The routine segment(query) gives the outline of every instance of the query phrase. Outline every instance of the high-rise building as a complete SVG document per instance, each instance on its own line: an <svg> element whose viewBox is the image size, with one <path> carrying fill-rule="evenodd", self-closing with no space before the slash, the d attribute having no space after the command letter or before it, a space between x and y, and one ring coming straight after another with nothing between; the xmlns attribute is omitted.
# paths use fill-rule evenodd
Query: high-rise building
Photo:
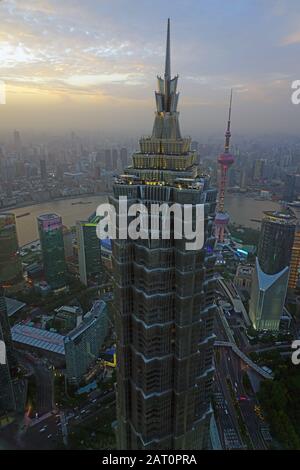
<svg viewBox="0 0 300 470"><path fill-rule="evenodd" d="M90 280L94 280L100 277L102 272L101 257L101 250L100 241L97 236L96 229L99 219L94 213L87 221L78 221L76 225L78 250L78 257L80 281L87 286Z"/></svg>
<svg viewBox="0 0 300 470"><path fill-rule="evenodd" d="M6 356L5 364L0 363L0 417L3 412L14 410L16 407L14 391L11 376L11 368L16 365L16 360L14 352L10 326L9 322L5 296L3 287L0 284L0 340L5 342Z"/></svg>
<svg viewBox="0 0 300 470"><path fill-rule="evenodd" d="M290 289L295 289L297 286L299 278L300 270L300 227L298 222L295 232L294 240L292 248L291 258L290 265L289 286Z"/></svg>
<svg viewBox="0 0 300 470"><path fill-rule="evenodd" d="M299 204L296 203L289 205L289 208L296 217L297 218L295 232L294 240L292 250L290 265L290 269L289 286L290 289L294 289L298 286L300 278L300 220L300 208Z"/></svg>
<svg viewBox="0 0 300 470"><path fill-rule="evenodd" d="M42 180L46 181L47 179L47 170L46 163L45 159L41 159L40 162L40 175Z"/></svg>
<svg viewBox="0 0 300 470"><path fill-rule="evenodd" d="M123 169L127 166L128 162L128 155L127 148L121 148L120 153L121 164Z"/></svg>
<svg viewBox="0 0 300 470"><path fill-rule="evenodd" d="M104 154L105 164L105 169L107 170L111 170L113 168L112 165L112 158L111 151L110 149L106 149Z"/></svg>
<svg viewBox="0 0 300 470"><path fill-rule="evenodd" d="M118 162L118 151L117 149L113 149L112 152L112 170L115 171L117 170Z"/></svg>
<svg viewBox="0 0 300 470"><path fill-rule="evenodd" d="M249 314L253 327L259 331L264 330L279 331L280 321L283 314L283 311L289 276L289 268L287 267L277 273L268 275L262 271L259 261L256 257L256 264L253 272L251 293L249 307Z"/></svg>
<svg viewBox="0 0 300 470"><path fill-rule="evenodd" d="M268 330L279 331L280 321L283 312L289 277L289 269L291 258L295 229L295 217L288 212L284 211L267 211L262 222L258 251L258 256L253 274L249 308L249 315L253 325L258 330Z"/></svg>
<svg viewBox="0 0 300 470"><path fill-rule="evenodd" d="M0 284L0 324L2 331L3 339L5 343L6 347L6 351L8 362L10 367L12 367L16 364L14 351L10 325L9 321L7 308L5 295L3 287Z"/></svg>
<svg viewBox="0 0 300 470"><path fill-rule="evenodd" d="M56 179L59 181L63 181L64 177L64 168L62 164L58 163L56 169Z"/></svg>
<svg viewBox="0 0 300 470"><path fill-rule="evenodd" d="M6 179L6 165L5 156L3 150L3 149L0 145L0 173L1 183L3 183Z"/></svg>
<svg viewBox="0 0 300 470"><path fill-rule="evenodd" d="M206 248L191 251L186 249L185 240L176 240L173 233L168 240L162 238L161 230L159 239L113 240L113 255L115 291L115 318L117 338L117 445L119 449L202 449L208 447L209 427L212 410L210 401L212 380L214 370L212 361L214 337L213 328L215 308L214 297L216 283L214 271L215 257L211 248L215 242L212 232L216 203L216 190L210 188L208 178L199 178L195 152L190 150L191 140L181 136L177 107L178 99L177 86L178 76L171 78L170 55L170 24L168 20L166 58L164 79L158 77L158 90L156 94L156 111L152 135L140 139L140 151L133 154L133 164L115 182L110 202L118 208L120 196L127 196L129 205L136 203L165 203L170 207L173 203L194 205L205 202L205 228Z"/></svg>
<svg viewBox="0 0 300 470"><path fill-rule="evenodd" d="M66 365L67 375L69 382L78 385L90 366L98 359L100 350L108 333L109 323L106 303L102 301L97 301L94 304L90 312L85 315L81 324L72 331L64 338L64 342L66 359Z"/></svg>
<svg viewBox="0 0 300 470"><path fill-rule="evenodd" d="M292 249L294 238L296 217L287 212L281 211L266 211L265 216L262 221L261 228L258 250L258 257L260 266L264 273L269 274L275 274L279 272L284 268L290 265Z"/></svg>
<svg viewBox="0 0 300 470"><path fill-rule="evenodd" d="M257 159L254 161L253 168L253 180L256 181L260 181L263 179L264 175L264 169L266 164L266 160L264 159Z"/></svg>
<svg viewBox="0 0 300 470"><path fill-rule="evenodd" d="M38 228L41 245L43 260L45 279L52 289L56 290L66 287L66 267L64 247L62 218L58 215L53 213L39 215L37 219L38 224Z"/></svg>
<svg viewBox="0 0 300 470"><path fill-rule="evenodd" d="M283 193L283 199L288 202L292 202L297 200L300 195L300 175L298 174L287 174L285 177L285 181Z"/></svg>
<svg viewBox="0 0 300 470"><path fill-rule="evenodd" d="M16 405L13 385L12 383L8 359L6 358L5 364L0 363L0 418L3 412L4 413L8 411L12 411L16 409ZM0 325L0 341L4 341L4 337L2 332L1 323Z"/></svg>
<svg viewBox="0 0 300 470"><path fill-rule="evenodd" d="M21 280L22 280L22 266L19 251L15 214L6 213L6 214L0 214L0 284L10 286Z"/></svg>
<svg viewBox="0 0 300 470"><path fill-rule="evenodd" d="M245 168L244 167L241 171L240 175L240 179L239 183L240 187L241 190L245 190L247 189L248 177L247 169Z"/></svg>
<svg viewBox="0 0 300 470"><path fill-rule="evenodd" d="M64 226L63 227L63 239L64 243L65 259L67 260L72 259L74 255L73 250L73 236L72 232L68 227Z"/></svg>
<svg viewBox="0 0 300 470"><path fill-rule="evenodd" d="M20 134L21 133L17 130L15 130L13 134L14 148L15 152L18 154L19 157L21 155L22 147L22 142Z"/></svg>

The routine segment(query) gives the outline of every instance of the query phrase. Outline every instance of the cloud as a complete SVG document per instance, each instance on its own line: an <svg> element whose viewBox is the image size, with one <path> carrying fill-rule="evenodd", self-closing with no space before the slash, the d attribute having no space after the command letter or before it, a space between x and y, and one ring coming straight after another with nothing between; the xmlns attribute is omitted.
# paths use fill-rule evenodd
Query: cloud
<svg viewBox="0 0 300 470"><path fill-rule="evenodd" d="M296 44L300 43L300 31L297 31L285 37L282 41L282 45L286 46L294 44Z"/></svg>
<svg viewBox="0 0 300 470"><path fill-rule="evenodd" d="M157 0L150 2L146 0L87 0L83 2L79 0L5 0L0 3L0 36L1 78L7 83L8 97L7 111L12 101L14 107L4 125L15 127L13 119L19 119L18 106L29 106L28 96L39 97L41 108L46 109L52 95L53 103L64 100L67 115L68 104L86 101L87 107L91 105L92 99L128 109L128 120L133 119L135 109L145 106L145 113L154 108L153 92L156 75L163 74L165 30L165 22L170 13L170 3ZM278 105L287 106L290 102L285 93L290 90L289 82L298 72L293 53L281 45L299 44L300 35L297 31L297 20L300 16L300 5L292 0L293 8L286 8L284 0L244 0L240 2L228 0L225 7L223 0L216 0L209 2L194 0L173 0L171 25L172 39L172 70L179 73L180 107L203 113L205 108L216 109L227 106L228 91L232 86L236 88L237 101L248 106L252 102L260 113L264 106ZM195 114L187 116L188 122L196 127ZM249 127L257 125L254 119Z"/></svg>

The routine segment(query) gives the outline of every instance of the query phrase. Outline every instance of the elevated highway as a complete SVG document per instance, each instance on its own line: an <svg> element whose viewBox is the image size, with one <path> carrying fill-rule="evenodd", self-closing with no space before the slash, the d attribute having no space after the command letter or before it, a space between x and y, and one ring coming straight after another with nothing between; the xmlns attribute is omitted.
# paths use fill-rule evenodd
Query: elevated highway
<svg viewBox="0 0 300 470"><path fill-rule="evenodd" d="M234 343L222 341L216 341L214 344L215 347L220 347L229 348L244 362L252 369L258 374L265 379L273 379L273 375L269 373L262 368L251 360L248 356L241 351Z"/></svg>

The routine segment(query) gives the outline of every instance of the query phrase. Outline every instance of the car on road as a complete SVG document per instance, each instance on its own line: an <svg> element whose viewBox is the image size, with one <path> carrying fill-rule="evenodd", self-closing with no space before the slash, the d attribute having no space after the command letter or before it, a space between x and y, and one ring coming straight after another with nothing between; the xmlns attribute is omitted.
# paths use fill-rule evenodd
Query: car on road
<svg viewBox="0 0 300 470"><path fill-rule="evenodd" d="M244 395L242 395L238 398L240 402L241 401L247 401L250 399L246 396Z"/></svg>

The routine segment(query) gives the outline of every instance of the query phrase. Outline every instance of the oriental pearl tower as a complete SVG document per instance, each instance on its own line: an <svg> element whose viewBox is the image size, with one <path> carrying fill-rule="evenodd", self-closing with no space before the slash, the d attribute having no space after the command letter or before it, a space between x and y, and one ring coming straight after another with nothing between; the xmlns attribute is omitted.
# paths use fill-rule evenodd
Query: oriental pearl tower
<svg viewBox="0 0 300 470"><path fill-rule="evenodd" d="M225 194L227 182L227 175L228 169L234 162L234 156L229 152L231 132L230 130L231 124L232 93L231 89L230 100L227 129L225 135L225 142L224 151L218 158L218 163L221 169L221 174L219 184L219 197L217 211L215 218L215 231L216 241L222 243L224 242L224 235L226 227L229 222L229 217L228 213L224 209L224 204Z"/></svg>

